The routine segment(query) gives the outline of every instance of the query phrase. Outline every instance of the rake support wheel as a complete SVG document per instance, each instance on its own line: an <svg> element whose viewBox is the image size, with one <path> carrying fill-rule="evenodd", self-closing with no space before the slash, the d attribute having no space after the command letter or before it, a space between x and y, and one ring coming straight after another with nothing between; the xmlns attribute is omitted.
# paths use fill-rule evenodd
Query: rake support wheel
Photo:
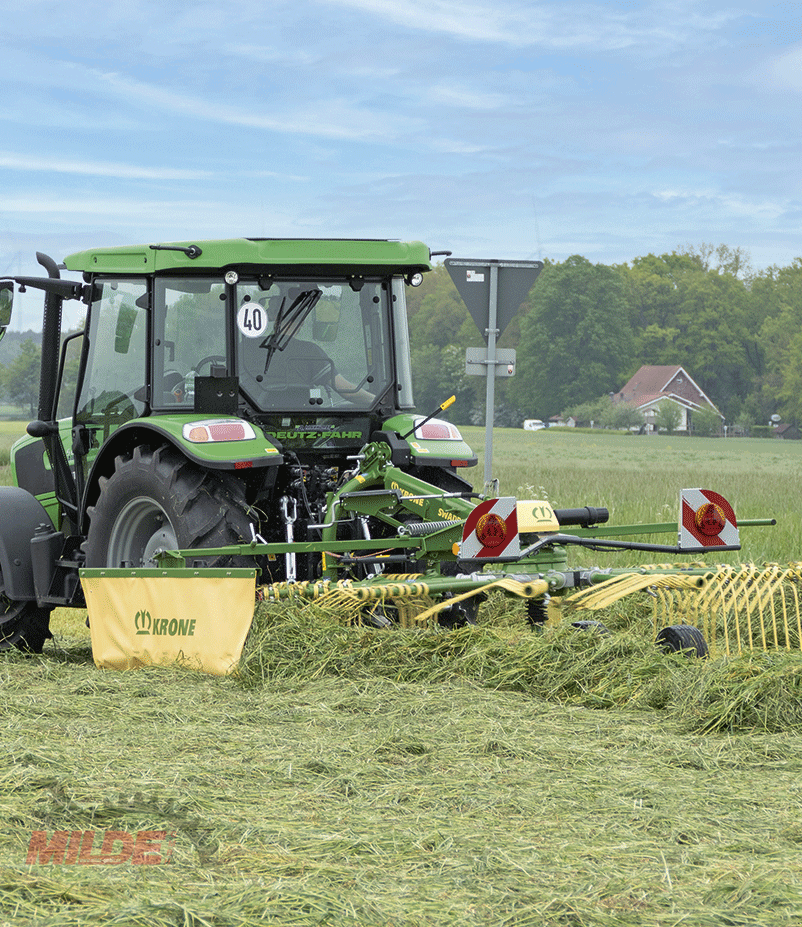
<svg viewBox="0 0 802 927"><path fill-rule="evenodd" d="M666 652L684 652L690 656L703 657L708 656L708 646L703 634L699 629L691 625L682 624L665 627L657 635L656 642L659 647Z"/></svg>

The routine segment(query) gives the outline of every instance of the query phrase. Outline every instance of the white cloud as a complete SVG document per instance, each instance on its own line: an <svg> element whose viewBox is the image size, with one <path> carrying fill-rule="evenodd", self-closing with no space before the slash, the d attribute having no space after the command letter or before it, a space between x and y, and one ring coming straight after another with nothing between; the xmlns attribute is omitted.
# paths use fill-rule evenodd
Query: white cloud
<svg viewBox="0 0 802 927"><path fill-rule="evenodd" d="M652 194L661 202L686 208L690 206L701 211L710 212L730 218L776 220L785 215L788 209L788 204L777 199L767 199L759 200L746 194L724 193L713 188L703 189L689 189L658 189Z"/></svg>
<svg viewBox="0 0 802 927"><path fill-rule="evenodd" d="M773 59L769 64L767 69L768 73L775 83L779 86L796 91L802 91L802 45L784 54Z"/></svg>
<svg viewBox="0 0 802 927"><path fill-rule="evenodd" d="M506 94L494 92L489 92L459 81L437 83L426 88L426 95L431 105L470 110L495 110L510 106L512 102Z"/></svg>
<svg viewBox="0 0 802 927"><path fill-rule="evenodd" d="M353 105L349 100L323 96L302 106L290 106L280 102L263 105L260 111L247 107L236 107L202 96L191 95L134 79L126 75L114 72L96 73L97 79L119 98L167 113L177 113L192 119L280 133L344 140L386 139L390 133L396 134L403 125L406 131L413 131L420 126L394 113L387 114Z"/></svg>
<svg viewBox="0 0 802 927"><path fill-rule="evenodd" d="M685 0L639 4L608 3L535 0L496 0L488 3L472 0L458 3L453 0L320 0L323 2L353 9L413 30L445 34L457 39L487 43L499 43L518 48L591 49L595 52L649 45L665 54L672 46L698 43L701 35L716 32L732 20L749 14L736 10L700 10L698 3Z"/></svg>
<svg viewBox="0 0 802 927"><path fill-rule="evenodd" d="M159 166L147 166L97 161L72 160L59 157L46 157L0 151L0 167L23 172L37 172L80 175L121 179L178 181L208 179L213 175L209 171L167 168Z"/></svg>

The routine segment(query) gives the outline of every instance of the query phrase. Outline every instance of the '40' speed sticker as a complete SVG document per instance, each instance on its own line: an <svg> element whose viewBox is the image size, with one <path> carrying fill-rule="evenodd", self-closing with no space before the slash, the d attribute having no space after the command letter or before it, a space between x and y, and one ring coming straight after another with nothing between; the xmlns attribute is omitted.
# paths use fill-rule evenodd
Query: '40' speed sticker
<svg viewBox="0 0 802 927"><path fill-rule="evenodd" d="M267 311L259 302L250 301L242 304L237 315L237 325L240 332L247 338L254 338L262 336L265 332L269 323Z"/></svg>

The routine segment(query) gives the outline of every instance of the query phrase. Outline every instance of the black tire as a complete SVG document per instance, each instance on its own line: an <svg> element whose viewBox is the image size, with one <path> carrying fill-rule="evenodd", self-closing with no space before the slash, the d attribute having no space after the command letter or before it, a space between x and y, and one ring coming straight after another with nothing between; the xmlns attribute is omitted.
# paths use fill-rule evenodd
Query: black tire
<svg viewBox="0 0 802 927"><path fill-rule="evenodd" d="M607 635L610 633L608 628L601 622L593 620L579 620L571 623L574 628L581 630L591 630L603 635Z"/></svg>
<svg viewBox="0 0 802 927"><path fill-rule="evenodd" d="M193 464L171 447L163 446L156 448L136 447L131 455L115 458L115 472L107 479L100 479L100 494L94 507L89 508L90 523L85 548L87 567L156 567L155 553L164 549L190 549L222 546L250 541L249 517L241 483L233 477L204 470ZM254 566L254 561L248 557L201 558L207 566Z"/></svg>
<svg viewBox="0 0 802 927"><path fill-rule="evenodd" d="M693 625L675 625L661 629L656 638L656 642L659 647L666 652L684 652L691 656L704 657L708 656L708 645L701 631Z"/></svg>
<svg viewBox="0 0 802 927"><path fill-rule="evenodd" d="M447 608L437 614L437 624L447 630L452 630L467 626L473 626L477 624L477 617L480 605L487 598L484 594L478 593Z"/></svg>
<svg viewBox="0 0 802 927"><path fill-rule="evenodd" d="M0 569L0 650L6 650L15 647L23 652L41 653L46 640L52 637L49 627L49 620L51 609L38 607L35 601L22 602L9 600L5 594L5 585Z"/></svg>

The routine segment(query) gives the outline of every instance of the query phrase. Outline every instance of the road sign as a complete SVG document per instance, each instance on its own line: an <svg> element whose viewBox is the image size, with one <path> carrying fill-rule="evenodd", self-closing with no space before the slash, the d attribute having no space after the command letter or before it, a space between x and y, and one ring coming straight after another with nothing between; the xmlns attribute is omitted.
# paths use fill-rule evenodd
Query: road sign
<svg viewBox="0 0 802 927"><path fill-rule="evenodd" d="M501 335L515 316L530 291L543 267L543 261L499 261L447 258L444 263L473 320L487 341L488 335L489 310L491 299L491 268L495 268L497 275L496 302L497 308L496 317L497 337Z"/></svg>
<svg viewBox="0 0 802 927"><path fill-rule="evenodd" d="M466 351L466 375L488 376L488 366L492 363L488 360L486 348L474 348L468 347ZM496 378L515 376L516 351L512 349L497 349L494 365Z"/></svg>
<svg viewBox="0 0 802 927"><path fill-rule="evenodd" d="M508 261L447 258L444 263L468 310L487 343L487 354L480 362L485 367L486 385L486 422L484 476L486 488L491 482L493 430L495 397L495 380L498 375L496 340L516 315L543 267L542 261ZM512 376L515 364L507 375Z"/></svg>

